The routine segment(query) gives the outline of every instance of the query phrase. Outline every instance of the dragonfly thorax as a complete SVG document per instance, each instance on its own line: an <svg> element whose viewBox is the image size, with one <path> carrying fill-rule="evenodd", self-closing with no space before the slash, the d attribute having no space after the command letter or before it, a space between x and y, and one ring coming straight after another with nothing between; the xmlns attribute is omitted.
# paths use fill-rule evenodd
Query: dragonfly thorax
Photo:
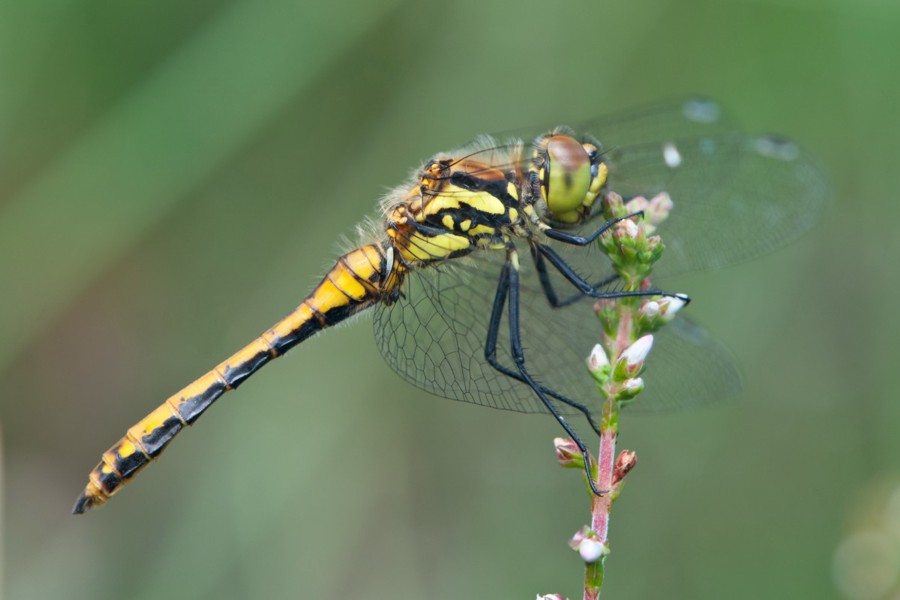
<svg viewBox="0 0 900 600"><path fill-rule="evenodd" d="M592 142L581 142L567 132L557 130L538 138L534 146L529 174L529 189L534 198L532 202L543 219L557 225L573 225L583 222L590 214L594 203L607 178L607 166L601 161L598 145Z"/></svg>
<svg viewBox="0 0 900 600"><path fill-rule="evenodd" d="M416 184L407 190L402 200L389 208L386 231L401 259L408 264L426 263L468 254L475 249L502 246L509 235L521 235L524 227L519 204L519 189L514 172L489 162L468 158L456 159L433 159L423 168Z"/></svg>

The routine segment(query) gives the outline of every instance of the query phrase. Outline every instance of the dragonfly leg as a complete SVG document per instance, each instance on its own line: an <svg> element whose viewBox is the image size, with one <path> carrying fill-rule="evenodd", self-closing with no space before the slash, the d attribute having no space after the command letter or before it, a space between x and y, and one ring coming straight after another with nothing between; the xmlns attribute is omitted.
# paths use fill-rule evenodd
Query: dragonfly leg
<svg viewBox="0 0 900 600"><path fill-rule="evenodd" d="M548 237L555 240L572 245L583 246L589 245L595 241L604 233L617 223L624 220L638 216L643 216L643 211L637 211L624 216L609 220L588 236L580 236L561 230L551 228L544 230L544 234Z"/></svg>
<svg viewBox="0 0 900 600"><path fill-rule="evenodd" d="M550 280L545 261L543 256L532 243L530 250L535 267L543 292L549 303L554 308L562 308L584 298L585 294L578 292L560 301L557 295ZM601 289L619 278L618 274L614 274L598 282L592 286L596 290Z"/></svg>
<svg viewBox="0 0 900 600"><path fill-rule="evenodd" d="M563 258L551 248L543 244L535 244L537 251L544 256L563 277L569 281L583 294L592 298L605 299L610 299L626 297L649 296L664 296L677 298L687 303L691 300L686 294L668 292L656 289L614 292L604 292L599 290L577 274Z"/></svg>
<svg viewBox="0 0 900 600"><path fill-rule="evenodd" d="M598 490L591 474L592 458L586 446L551 401L551 396L575 408L584 414L594 431L599 434L599 427L593 419L588 408L582 404L565 398L539 385L525 368L525 359L519 324L519 287L518 270L513 259L515 250L511 250L508 258L503 268L494 301L485 348L485 356L490 365L500 372L526 384L535 392L545 406L576 444L583 455L585 472L592 491L597 495L602 495L607 492ZM511 370L499 363L496 356L497 339L504 306L507 299L510 334L511 351L516 365L516 371Z"/></svg>
<svg viewBox="0 0 900 600"><path fill-rule="evenodd" d="M501 364L496 355L497 343L500 325L509 287L509 281L505 266L500 278L491 314L485 346L485 358L492 368L505 375L523 383L530 384L518 371ZM599 425L595 420L589 408L583 404L571 399L548 388L539 385L540 390L545 394L581 412L588 422L594 432L599 436L601 433Z"/></svg>

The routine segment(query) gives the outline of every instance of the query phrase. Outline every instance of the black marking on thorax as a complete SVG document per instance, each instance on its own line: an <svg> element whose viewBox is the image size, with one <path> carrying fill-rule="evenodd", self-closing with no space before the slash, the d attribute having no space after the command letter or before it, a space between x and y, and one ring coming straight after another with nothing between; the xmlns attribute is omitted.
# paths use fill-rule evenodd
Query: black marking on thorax
<svg viewBox="0 0 900 600"><path fill-rule="evenodd" d="M485 192L498 199L508 208L518 206L518 201L508 193L507 189L509 182L507 179L484 179L463 171L453 171L449 180L451 184L469 191L478 192Z"/></svg>

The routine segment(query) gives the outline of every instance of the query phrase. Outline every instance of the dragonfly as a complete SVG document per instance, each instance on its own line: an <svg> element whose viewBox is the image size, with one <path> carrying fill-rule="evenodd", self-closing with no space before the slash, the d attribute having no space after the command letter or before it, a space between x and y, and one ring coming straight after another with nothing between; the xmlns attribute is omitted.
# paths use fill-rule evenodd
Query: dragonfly
<svg viewBox="0 0 900 600"><path fill-rule="evenodd" d="M639 295L684 296L659 290L623 291L609 260L597 249L595 241L616 222L602 217L602 198L612 192L627 198L668 193L675 208L658 229L666 250L654 273L667 275L743 262L788 243L813 225L827 198L825 179L813 160L790 139L743 132L716 102L701 98L678 98L648 106L607 115L575 128L558 127L529 138L501 139L485 136L458 150L436 155L382 200L380 215L359 245L339 258L312 292L290 313L243 348L176 393L132 427L101 458L73 509L77 515L105 502L162 452L177 434L198 419L222 394L235 389L262 367L315 334L364 311L372 312L377 346L389 365L405 380L432 394L500 409L552 415L588 457L586 447L570 423L570 416L584 416L597 432L593 416L601 401L583 361L600 335L592 307L597 300ZM652 384L633 405L640 410L662 410L711 402L736 395L741 379L726 350L702 329L679 315L656 335Z"/></svg>

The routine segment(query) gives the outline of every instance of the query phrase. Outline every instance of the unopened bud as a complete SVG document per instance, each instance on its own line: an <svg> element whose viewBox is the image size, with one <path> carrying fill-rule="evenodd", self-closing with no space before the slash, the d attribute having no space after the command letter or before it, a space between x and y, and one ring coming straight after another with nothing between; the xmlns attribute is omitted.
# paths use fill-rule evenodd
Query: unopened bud
<svg viewBox="0 0 900 600"><path fill-rule="evenodd" d="M645 212L650 208L650 203L644 196L636 196L624 204L626 214L641 212Z"/></svg>
<svg viewBox="0 0 900 600"><path fill-rule="evenodd" d="M578 552L586 563L593 563L609 552L607 547L604 543L600 541L596 532L588 526L585 526L571 537L568 543L569 547Z"/></svg>
<svg viewBox="0 0 900 600"><path fill-rule="evenodd" d="M597 382L601 384L605 383L609 378L611 367L609 360L606 353L600 344L596 344L593 348L587 360L587 366L589 371Z"/></svg>
<svg viewBox="0 0 900 600"><path fill-rule="evenodd" d="M579 546L578 550L581 557L586 563L591 564L596 562L602 558L608 551L606 545L598 540L591 538L585 538Z"/></svg>
<svg viewBox="0 0 900 600"><path fill-rule="evenodd" d="M631 218L620 220L616 225L615 235L618 237L626 237L633 240L637 238L640 232L640 231L637 225Z"/></svg>
<svg viewBox="0 0 900 600"><path fill-rule="evenodd" d="M582 452L575 442L570 439L557 437L553 441L557 458L560 465L565 468L571 468L584 469L584 456Z"/></svg>
<svg viewBox="0 0 900 600"><path fill-rule="evenodd" d="M647 332L654 331L660 325L662 308L659 302L655 300L645 300L639 307L635 324L637 328L636 332Z"/></svg>
<svg viewBox="0 0 900 600"><path fill-rule="evenodd" d="M635 467L637 463L636 453L633 451L623 450L618 456L615 462L612 482L613 486L623 480L627 473Z"/></svg>
<svg viewBox="0 0 900 600"><path fill-rule="evenodd" d="M669 323L675 316L687 303L685 299L680 296L675 296L673 297L663 297L658 303L660 310L660 316L663 323Z"/></svg>
<svg viewBox="0 0 900 600"><path fill-rule="evenodd" d="M657 226L668 217L673 207L673 203L668 193L663 192L653 197L648 203L645 213L645 219L652 225Z"/></svg>
<svg viewBox="0 0 900 600"><path fill-rule="evenodd" d="M615 397L619 400L628 400L632 399L640 393L645 388L643 378L637 377L628 379L623 382L619 392Z"/></svg>
<svg viewBox="0 0 900 600"><path fill-rule="evenodd" d="M644 303L640 308L640 312L642 316L648 319L653 319L659 315L661 311L661 306L659 302L653 301L652 300Z"/></svg>
<svg viewBox="0 0 900 600"><path fill-rule="evenodd" d="M612 219L621 217L628 213L626 212L623 199L620 195L614 192L609 192L604 198L603 204L604 214L608 219Z"/></svg>
<svg viewBox="0 0 900 600"><path fill-rule="evenodd" d="M655 262L662 254L662 250L664 249L664 245L660 236L656 235L648 236L646 243L646 248L644 253L646 256L645 262Z"/></svg>
<svg viewBox="0 0 900 600"><path fill-rule="evenodd" d="M644 362L653 344L653 336L649 334L640 338L622 352L616 364L614 372L615 378L620 381L633 378L640 374L644 366Z"/></svg>

